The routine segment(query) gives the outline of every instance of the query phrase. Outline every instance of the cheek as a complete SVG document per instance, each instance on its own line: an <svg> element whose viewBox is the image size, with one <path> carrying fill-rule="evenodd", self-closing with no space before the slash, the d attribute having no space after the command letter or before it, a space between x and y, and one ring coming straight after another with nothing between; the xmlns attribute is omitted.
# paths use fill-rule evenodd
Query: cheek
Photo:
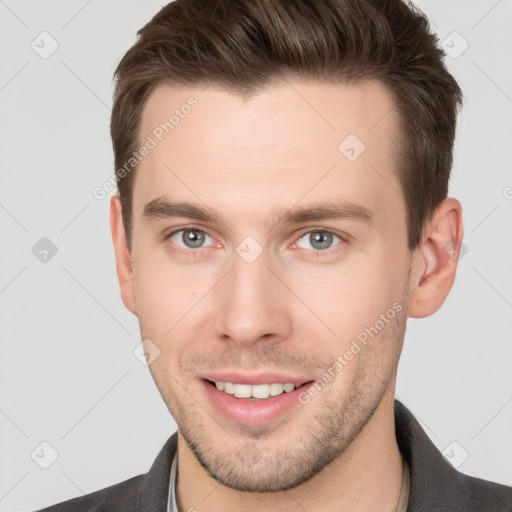
<svg viewBox="0 0 512 512"><path fill-rule="evenodd" d="M161 328L168 327L163 333L159 332L160 337L182 317L186 314L209 288L207 272L199 272L191 265L174 265L165 258L139 257L134 268L134 287L139 321L151 325L153 331L156 326Z"/></svg>
<svg viewBox="0 0 512 512"><path fill-rule="evenodd" d="M301 272L294 276L291 286L303 300L305 304L316 316L316 325L327 333L326 340L332 339L337 353L343 352L360 333L372 326L391 308L402 302L407 281L406 262L395 249L393 263L385 256L391 249L382 249L369 256L361 255L341 266L320 269L314 272ZM333 344L328 344L332 353Z"/></svg>
<svg viewBox="0 0 512 512"><path fill-rule="evenodd" d="M181 380L179 367L181 357L190 350L205 350L201 345L211 331L207 328L212 314L205 314L209 307L213 311L214 305L209 302L209 294L215 281L214 273L205 268L192 265L178 265L170 263L167 258L148 257L147 259L138 258L134 271L134 283L136 304L142 339L149 339L157 346L161 356L151 365L155 380L162 379L162 385L172 385L173 381L169 374L174 375Z"/></svg>

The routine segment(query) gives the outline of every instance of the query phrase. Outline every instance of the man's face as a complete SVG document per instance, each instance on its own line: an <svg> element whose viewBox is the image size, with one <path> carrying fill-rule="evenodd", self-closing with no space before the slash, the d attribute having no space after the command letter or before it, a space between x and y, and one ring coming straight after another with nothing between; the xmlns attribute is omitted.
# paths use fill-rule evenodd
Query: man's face
<svg viewBox="0 0 512 512"><path fill-rule="evenodd" d="M140 136L142 144L149 136L158 143L139 164L134 185L132 266L135 309L148 350L161 353L150 366L151 373L188 446L211 475L226 486L249 491L269 491L290 488L310 478L343 451L369 419L384 396L392 395L396 369L405 330L412 253L407 248L406 215L397 169L397 156L393 151L399 136L392 98L383 85L375 81L349 86L296 81L273 86L245 99L221 88L158 86L149 97L143 115ZM194 216L191 211L162 206L163 202L192 205L209 213L212 218ZM178 109L179 117L168 134L157 129ZM198 103L192 108L181 108L192 96ZM319 215L329 207L340 215ZM316 208L309 216L298 212Z"/></svg>

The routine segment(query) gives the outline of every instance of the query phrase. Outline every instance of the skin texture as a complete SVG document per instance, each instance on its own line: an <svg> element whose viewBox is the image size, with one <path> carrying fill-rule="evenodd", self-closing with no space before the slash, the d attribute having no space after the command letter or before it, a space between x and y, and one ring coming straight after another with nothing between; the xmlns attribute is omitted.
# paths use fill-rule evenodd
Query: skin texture
<svg viewBox="0 0 512 512"><path fill-rule="evenodd" d="M118 196L111 199L111 226L123 302L139 319L142 337L161 352L149 368L163 399L178 424L178 500L181 510L298 510L299 504L310 512L336 510L395 511L403 472L394 433L393 400L397 367L408 317L425 317L439 309L453 284L462 234L462 216L459 201L447 197L426 225L421 246L412 252L407 248L406 211L397 172L400 131L391 96L380 82L370 81L355 85L328 85L306 80L282 81L245 99L221 87L158 86L150 95L142 117L141 141L193 95L198 104L144 158L137 169L133 199L133 247L128 252ZM288 414L265 425L240 424L226 419L209 400L200 377L206 373L231 369L252 375L272 371L316 381L345 354L359 334L377 322L393 306L401 310L380 329L307 404L296 403ZM345 202L365 207L371 213L371 222L350 217L277 225L280 214L327 201ZM159 198L198 205L219 213L219 221L200 221L186 217L149 218L143 214L145 205ZM350 133L364 142L365 150L352 162L337 148ZM184 227L206 233L201 249L187 247L180 232L165 240L167 234ZM320 251L311 236L319 231L333 233L332 244ZM264 251L249 264L236 250L241 244L253 255L259 246ZM244 245L250 235L255 242ZM450 242L454 252L444 250Z"/></svg>

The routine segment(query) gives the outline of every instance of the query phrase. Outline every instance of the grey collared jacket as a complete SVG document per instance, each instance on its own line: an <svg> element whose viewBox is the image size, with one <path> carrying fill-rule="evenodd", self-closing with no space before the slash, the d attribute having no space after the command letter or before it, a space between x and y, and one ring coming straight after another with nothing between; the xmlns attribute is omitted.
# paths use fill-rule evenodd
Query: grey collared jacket
<svg viewBox="0 0 512 512"><path fill-rule="evenodd" d="M410 494L407 512L512 512L512 487L502 485L465 475L457 471L446 461L410 412L400 402L395 400L395 416L396 434L398 446L410 469ZM177 433L174 433L165 444L148 472L96 492L51 506L38 512L166 512L171 464L177 448Z"/></svg>

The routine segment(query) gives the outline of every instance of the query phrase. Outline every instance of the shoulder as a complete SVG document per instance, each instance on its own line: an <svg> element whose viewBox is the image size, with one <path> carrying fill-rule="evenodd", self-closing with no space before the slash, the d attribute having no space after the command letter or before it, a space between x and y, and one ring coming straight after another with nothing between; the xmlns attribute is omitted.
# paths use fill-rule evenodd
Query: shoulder
<svg viewBox="0 0 512 512"><path fill-rule="evenodd" d="M138 494L144 481L145 475L139 475L119 483L89 494L59 503L43 509L37 512L87 512L111 510L122 510L125 512L134 511L136 506Z"/></svg>
<svg viewBox="0 0 512 512"><path fill-rule="evenodd" d="M39 512L102 512L118 510L125 512L134 512L138 510L164 510L168 497L170 471L177 449L177 431L167 441L159 453L148 472L86 495L56 504L38 511Z"/></svg>
<svg viewBox="0 0 512 512"><path fill-rule="evenodd" d="M501 512L512 511L512 487L481 479L466 475L461 474L465 482L466 487L477 510L491 510ZM489 508L490 505L494 508Z"/></svg>
<svg viewBox="0 0 512 512"><path fill-rule="evenodd" d="M396 399L395 404L395 416L396 438L400 451L410 467L410 492L408 508L408 512L454 512L458 511L471 512L512 512L512 487L510 487L464 474L456 469L450 464L433 443L408 409Z"/></svg>

